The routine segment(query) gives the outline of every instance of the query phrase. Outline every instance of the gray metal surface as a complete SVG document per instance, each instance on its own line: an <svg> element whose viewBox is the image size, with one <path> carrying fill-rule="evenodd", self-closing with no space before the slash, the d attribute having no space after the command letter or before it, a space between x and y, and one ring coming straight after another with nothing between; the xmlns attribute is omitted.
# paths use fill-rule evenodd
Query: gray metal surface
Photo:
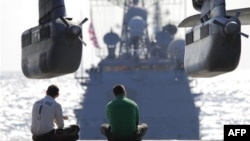
<svg viewBox="0 0 250 141"><path fill-rule="evenodd" d="M83 102L83 108L80 113L79 123L81 127L80 139L106 139L100 133L100 125L103 123L108 122L105 113L105 106L113 97L112 89L113 85L119 83L123 84L127 87L128 97L132 99L138 103L140 110L140 121L149 124L149 129L144 139L199 139L199 127L198 112L195 107L186 74L183 70L177 70L161 71L151 70L149 71L121 71L113 72L95 71L91 72L90 78Z"/></svg>
<svg viewBox="0 0 250 141"><path fill-rule="evenodd" d="M122 27L123 31L120 38L120 47L113 44L107 44L108 49L112 48L106 58L102 59L96 68L92 68L88 70L88 78L79 77L81 85L82 83L86 89L86 91L84 91L83 108L75 111L76 112L81 129L80 134L80 139L89 140L103 140L107 139L100 133L100 125L108 122L105 113L105 107L108 102L114 98L112 91L113 86L118 83L125 85L128 97L137 102L140 110L140 122L147 123L149 127L147 132L143 139L148 140L157 140L176 139L195 140L199 139L199 126L198 111L195 106L192 93L191 94L188 78L184 70L183 57L184 59L184 40L175 40L174 35L170 35L173 37L163 46L156 42L148 41L149 39L147 33L137 38L133 38L127 30L127 20L125 17ZM131 9L127 4L127 10L124 11L124 18ZM138 13L133 13L131 17L138 16ZM118 50L119 54L114 54L114 50Z"/></svg>

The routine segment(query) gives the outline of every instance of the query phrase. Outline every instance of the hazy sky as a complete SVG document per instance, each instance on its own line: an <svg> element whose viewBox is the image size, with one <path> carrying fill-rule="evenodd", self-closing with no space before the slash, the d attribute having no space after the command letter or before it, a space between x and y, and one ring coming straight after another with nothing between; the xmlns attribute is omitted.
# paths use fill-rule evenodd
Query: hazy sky
<svg viewBox="0 0 250 141"><path fill-rule="evenodd" d="M0 7L1 11L0 20L0 51L1 56L0 59L0 71L7 71L12 70L17 71L21 71L21 33L30 28L38 25L38 0L0 0ZM89 5L86 0L65 0L67 10L67 14L71 13L76 18L79 20L80 17L89 17L89 10L86 9ZM240 63L237 69L250 68L250 62L249 64L250 56L250 38L246 38L242 37L242 51ZM226 8L229 9L241 8L246 7L250 7L250 0L226 0ZM188 11L187 16L191 16L195 12L192 7L191 0L188 0L188 7L187 5ZM250 35L250 26L242 26L242 32ZM88 24L83 25L83 34L88 34L86 29L88 28ZM77 11L77 13L82 10L82 14L76 14L72 11ZM85 51L92 47L87 46ZM91 42L87 40L86 43ZM81 8L78 6L81 5Z"/></svg>

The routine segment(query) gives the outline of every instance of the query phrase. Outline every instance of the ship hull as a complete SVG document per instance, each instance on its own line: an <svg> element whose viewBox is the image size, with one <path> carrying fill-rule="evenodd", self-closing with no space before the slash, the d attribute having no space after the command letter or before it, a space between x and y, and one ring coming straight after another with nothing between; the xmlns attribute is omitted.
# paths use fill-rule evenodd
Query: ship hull
<svg viewBox="0 0 250 141"><path fill-rule="evenodd" d="M120 71L106 72L98 71L90 72L90 80L88 83L86 91L84 95L83 104L83 108L78 111L78 120L81 128L80 135L80 139L106 139L100 132L100 126L104 123L108 123L105 112L105 107L108 102L114 98L112 91L113 86L118 83L125 85L127 92L127 97L133 99L138 104L140 111L140 122L147 123L149 127L144 139L187 139L194 140L199 139L199 128L198 111L194 103L193 96L191 93L188 80L186 74L183 70L154 71Z"/></svg>

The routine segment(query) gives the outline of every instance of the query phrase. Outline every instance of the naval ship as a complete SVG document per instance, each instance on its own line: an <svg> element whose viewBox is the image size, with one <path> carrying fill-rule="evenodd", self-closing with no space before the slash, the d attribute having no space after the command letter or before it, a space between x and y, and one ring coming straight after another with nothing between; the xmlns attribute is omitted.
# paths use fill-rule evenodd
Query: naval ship
<svg viewBox="0 0 250 141"><path fill-rule="evenodd" d="M148 140L157 139L200 140L198 111L194 103L193 95L191 91L188 77L184 70L184 54L185 40L174 38L178 28L174 24L168 23L163 26L159 27L159 11L163 2L156 0L148 0L154 8L153 25L155 34L154 38L150 38L148 29L150 25L146 22L149 20L149 14L144 1L134 0L110 0L106 2L123 7L123 18L120 36L112 30L106 34L103 38L107 48L108 55L101 59L97 66L89 68L84 72L88 73L87 77L80 73L75 77L83 87L85 87L82 109L78 109L75 113L81 129L80 134L80 139L85 140L105 140L106 138L100 132L100 126L104 123L108 123L105 111L105 107L108 102L114 98L112 89L115 84L121 84L125 85L127 92L127 97L133 100L138 104L140 111L140 123L147 123L149 127L147 132L143 139ZM175 0L167 4L173 3L176 4L178 0Z"/></svg>

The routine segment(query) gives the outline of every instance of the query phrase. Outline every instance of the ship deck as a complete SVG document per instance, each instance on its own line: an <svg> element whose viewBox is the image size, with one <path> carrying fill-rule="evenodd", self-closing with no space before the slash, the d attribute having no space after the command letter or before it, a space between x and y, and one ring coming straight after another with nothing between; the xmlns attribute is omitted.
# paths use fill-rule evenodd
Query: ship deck
<svg viewBox="0 0 250 141"><path fill-rule="evenodd" d="M141 140L144 141L201 141L199 140ZM76 140L79 141L108 141L106 140Z"/></svg>
<svg viewBox="0 0 250 141"><path fill-rule="evenodd" d="M144 141L201 141L199 140L141 140ZM106 140L76 140L79 141L108 141Z"/></svg>

